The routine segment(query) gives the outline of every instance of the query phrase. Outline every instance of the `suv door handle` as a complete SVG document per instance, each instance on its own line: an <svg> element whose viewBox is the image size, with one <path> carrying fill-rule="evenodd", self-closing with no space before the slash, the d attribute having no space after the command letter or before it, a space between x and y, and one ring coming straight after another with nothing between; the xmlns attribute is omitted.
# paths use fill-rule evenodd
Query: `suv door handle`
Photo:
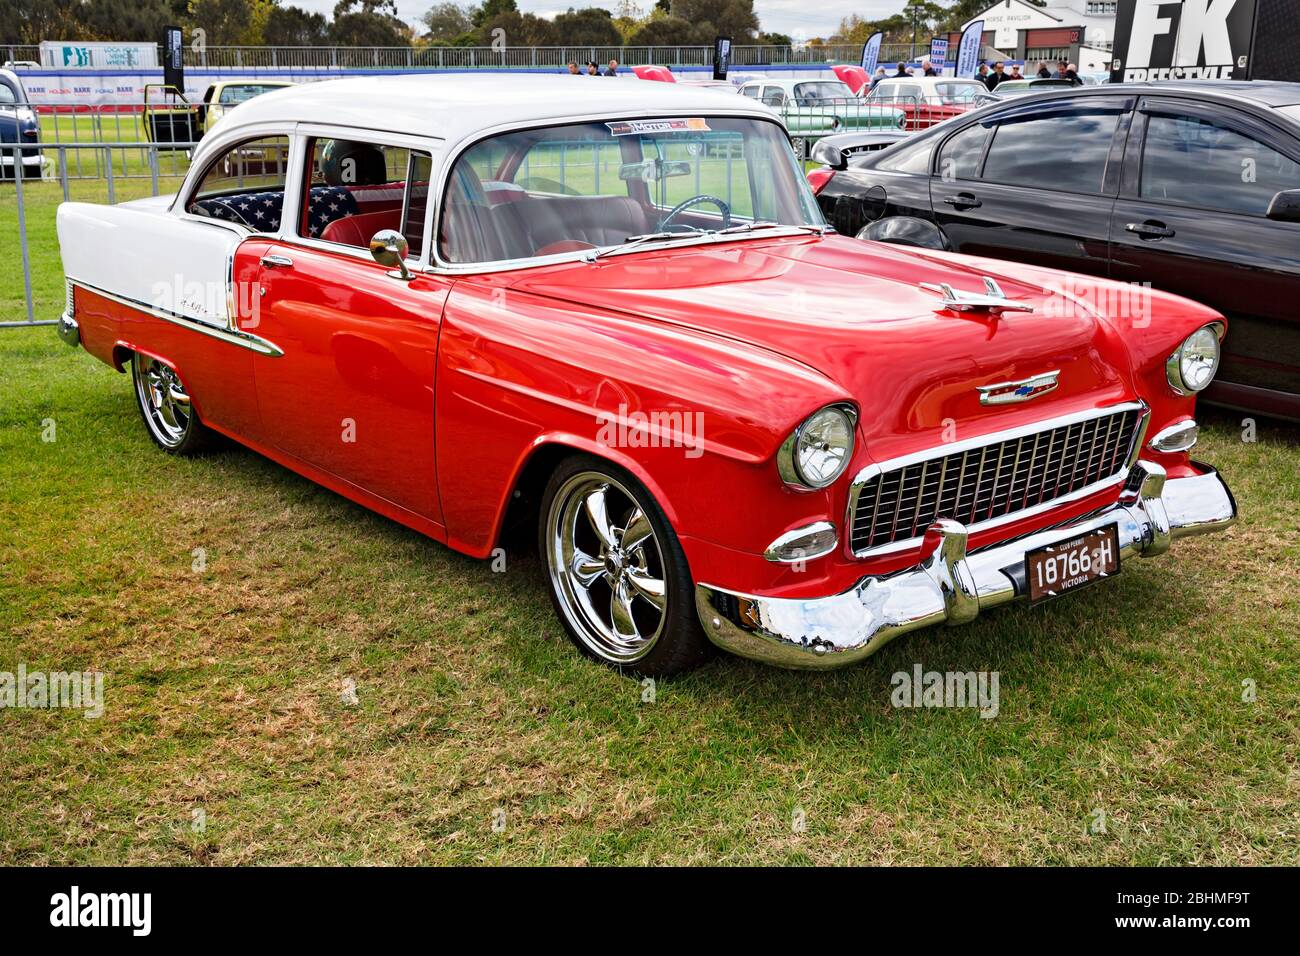
<svg viewBox="0 0 1300 956"><path fill-rule="evenodd" d="M943 202L958 209L965 209L978 208L982 206L982 201L969 192L964 192L953 196L944 197Z"/></svg>
<svg viewBox="0 0 1300 956"><path fill-rule="evenodd" d="M288 268L293 266L293 260L286 256L275 254L270 254L260 257L260 264L269 268L281 267Z"/></svg>
<svg viewBox="0 0 1300 956"><path fill-rule="evenodd" d="M1128 232L1136 234L1143 240L1173 237L1177 232L1173 229L1168 227L1163 223L1153 220L1140 223L1128 223L1125 228Z"/></svg>

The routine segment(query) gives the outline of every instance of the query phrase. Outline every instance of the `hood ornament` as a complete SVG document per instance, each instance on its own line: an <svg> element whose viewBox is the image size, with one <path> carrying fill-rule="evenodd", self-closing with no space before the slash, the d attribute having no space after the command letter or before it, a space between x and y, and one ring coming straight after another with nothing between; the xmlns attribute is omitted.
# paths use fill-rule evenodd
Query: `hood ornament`
<svg viewBox="0 0 1300 956"><path fill-rule="evenodd" d="M1006 311L1033 312L1033 307L1026 303L1008 299L994 279L986 276L982 278L986 290L984 294L955 290L949 283L921 283L919 288L943 294L941 308L957 312L985 311L992 315L999 315Z"/></svg>
<svg viewBox="0 0 1300 956"><path fill-rule="evenodd" d="M1058 386L1059 370L1053 370L1022 380L1005 382L978 387L981 405L1000 405L1024 402L1055 390Z"/></svg>

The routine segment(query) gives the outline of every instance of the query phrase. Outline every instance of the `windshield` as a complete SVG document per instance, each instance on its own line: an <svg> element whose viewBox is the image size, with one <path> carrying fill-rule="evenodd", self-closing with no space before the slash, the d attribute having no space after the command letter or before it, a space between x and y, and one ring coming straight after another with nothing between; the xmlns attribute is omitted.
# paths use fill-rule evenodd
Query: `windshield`
<svg viewBox="0 0 1300 956"><path fill-rule="evenodd" d="M988 91L986 85L973 81L966 81L962 82L946 82L936 84L935 88L936 94L945 105L969 102L973 100L977 95Z"/></svg>
<svg viewBox="0 0 1300 956"><path fill-rule="evenodd" d="M839 81L817 81L799 83L794 86L794 96L797 104L801 106L810 106L822 103L833 103L847 99L855 99L854 95L847 85Z"/></svg>
<svg viewBox="0 0 1300 956"><path fill-rule="evenodd" d="M620 246L635 238L664 233L663 239L695 237L729 228L741 235L753 228L773 224L795 227L822 226L824 222L787 138L776 123L750 118L685 116L668 118L615 120L513 132L484 140L459 155L450 173L439 231L439 253L450 263L497 262Z"/></svg>
<svg viewBox="0 0 1300 956"><path fill-rule="evenodd" d="M281 88L274 85L239 85L237 86L227 86L222 90L219 101L223 104L239 104L267 92Z"/></svg>

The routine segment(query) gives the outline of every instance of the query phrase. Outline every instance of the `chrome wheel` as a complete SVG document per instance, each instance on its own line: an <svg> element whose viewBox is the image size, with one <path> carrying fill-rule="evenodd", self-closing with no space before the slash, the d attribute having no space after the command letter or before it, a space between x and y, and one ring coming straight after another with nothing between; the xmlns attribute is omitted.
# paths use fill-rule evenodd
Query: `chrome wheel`
<svg viewBox="0 0 1300 956"><path fill-rule="evenodd" d="M547 516L546 541L550 577L562 611L573 629L593 654L614 664L632 664L642 659L651 651L666 626L667 582L663 554L652 524L634 496L619 481L597 471L583 471L568 479L556 492Z"/></svg>
<svg viewBox="0 0 1300 956"><path fill-rule="evenodd" d="M136 353L133 360L136 390L146 423L155 439L166 448L178 447L184 440L191 424L192 414L190 399L173 369L152 358Z"/></svg>

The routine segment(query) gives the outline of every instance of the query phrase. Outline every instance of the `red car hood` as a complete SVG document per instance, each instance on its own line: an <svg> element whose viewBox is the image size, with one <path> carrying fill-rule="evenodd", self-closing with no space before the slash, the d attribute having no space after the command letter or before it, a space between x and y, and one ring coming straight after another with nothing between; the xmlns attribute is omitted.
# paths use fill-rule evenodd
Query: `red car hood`
<svg viewBox="0 0 1300 956"><path fill-rule="evenodd" d="M936 443L1133 397L1127 352L1109 338L1106 326L1093 313L1034 282L1014 278L1015 265L980 261L977 269L964 257L836 237L821 239L753 240L655 253L612 256L597 263L522 274L515 288L683 326L765 347L820 371L861 405L863 437L878 439L873 458L890 457L891 448L911 450L922 432ZM961 290L984 292L982 276L991 275L1009 298L1033 305L1034 312L1007 312L997 319L986 314L936 311L941 297L919 284L946 282ZM977 387L1026 378L1059 368L1059 388L1026 404L981 406Z"/></svg>

